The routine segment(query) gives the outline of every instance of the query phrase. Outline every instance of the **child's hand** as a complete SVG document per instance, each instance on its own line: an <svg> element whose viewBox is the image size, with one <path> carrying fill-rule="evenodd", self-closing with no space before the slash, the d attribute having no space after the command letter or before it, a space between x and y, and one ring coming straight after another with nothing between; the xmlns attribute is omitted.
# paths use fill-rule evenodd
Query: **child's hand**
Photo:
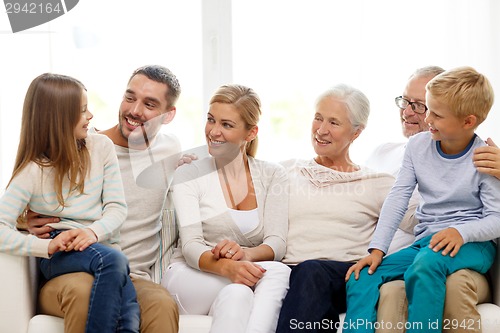
<svg viewBox="0 0 500 333"><path fill-rule="evenodd" d="M444 248L441 255L447 255L449 252L451 257L454 257L458 252L460 248L464 243L464 241L457 229L453 228L448 228L438 232L432 236L429 246L434 252L437 252Z"/></svg>
<svg viewBox="0 0 500 333"><path fill-rule="evenodd" d="M74 250L77 251L81 251L85 250L89 246L97 242L97 237L91 229L87 228L82 228L80 229L73 229L65 231L56 237L57 238L61 236L65 237L69 237L72 239L67 245L66 251L70 251Z"/></svg>
<svg viewBox="0 0 500 333"><path fill-rule="evenodd" d="M367 274L373 274L382 261L384 254L381 250L373 249L369 255L363 258L355 264L350 267L346 274L345 281L347 282L354 271L354 276L357 281L359 277L359 272L366 266L370 266Z"/></svg>
<svg viewBox="0 0 500 333"><path fill-rule="evenodd" d="M55 253L59 251L65 251L66 249L66 244L64 239L56 237L49 242L48 253L49 255L53 255Z"/></svg>

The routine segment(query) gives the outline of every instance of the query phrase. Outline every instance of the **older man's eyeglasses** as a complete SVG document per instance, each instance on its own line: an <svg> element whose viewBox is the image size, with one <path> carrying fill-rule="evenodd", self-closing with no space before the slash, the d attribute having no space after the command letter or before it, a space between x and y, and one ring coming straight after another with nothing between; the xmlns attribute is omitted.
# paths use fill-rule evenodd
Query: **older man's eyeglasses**
<svg viewBox="0 0 500 333"><path fill-rule="evenodd" d="M395 98L395 102L397 106L401 109L405 109L410 105L412 109L415 113L422 114L424 114L428 109L426 105L420 102L412 102L408 100L401 96Z"/></svg>

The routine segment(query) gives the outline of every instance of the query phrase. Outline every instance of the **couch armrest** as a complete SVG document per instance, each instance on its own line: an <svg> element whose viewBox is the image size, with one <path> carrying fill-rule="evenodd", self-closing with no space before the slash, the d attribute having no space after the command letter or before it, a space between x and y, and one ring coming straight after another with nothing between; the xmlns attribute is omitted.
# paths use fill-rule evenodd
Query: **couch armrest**
<svg viewBox="0 0 500 333"><path fill-rule="evenodd" d="M490 273L492 285L492 302L499 306L500 306L500 238L496 240L497 242L497 255L493 264L490 270Z"/></svg>
<svg viewBox="0 0 500 333"><path fill-rule="evenodd" d="M35 313L38 281L36 262L35 258L17 256L0 253L0 266L2 270L0 288L3 302L0 302L0 332L19 333L24 333L27 331L28 323Z"/></svg>
<svg viewBox="0 0 500 333"><path fill-rule="evenodd" d="M158 258L152 268L153 274L153 282L160 283L164 272L168 266L171 257L177 244L178 236L178 229L176 223L176 218L171 195L171 191L168 191L165 197L160 217L160 221L162 226L160 234L160 250Z"/></svg>
<svg viewBox="0 0 500 333"><path fill-rule="evenodd" d="M492 303L486 303L478 305L478 310L481 316L481 325L483 333L496 333L500 332L500 239L497 239L497 255L493 264L489 272L491 280L491 285Z"/></svg>

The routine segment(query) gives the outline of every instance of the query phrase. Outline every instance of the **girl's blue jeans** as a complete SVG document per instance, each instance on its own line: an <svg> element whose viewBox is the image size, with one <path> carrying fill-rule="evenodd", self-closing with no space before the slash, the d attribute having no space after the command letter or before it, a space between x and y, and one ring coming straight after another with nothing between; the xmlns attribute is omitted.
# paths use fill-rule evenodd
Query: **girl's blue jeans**
<svg viewBox="0 0 500 333"><path fill-rule="evenodd" d="M347 284L347 309L343 332L375 332L376 327L384 323L376 323L376 308L379 296L379 289L383 283L395 280L404 280L408 301L408 323L403 323L407 333L422 332L441 332L446 288L446 280L447 276L458 270L465 268L471 269L481 273L486 273L493 263L496 252L496 247L493 241L465 243L455 257L446 256L442 255L441 251L435 252L428 247L432 235L418 240L410 246L384 258L381 264L372 275L368 275L368 266L361 270L359 279L355 281L353 273Z"/></svg>
<svg viewBox="0 0 500 333"><path fill-rule="evenodd" d="M139 306L137 302L135 289L129 276L128 260L123 253L108 246L96 242L83 251L58 252L53 255L51 259L40 259L40 269L46 279L54 278L63 274L77 272L86 272L94 276L94 283L91 291L88 315L86 326L86 333L92 333L139 332L140 316Z"/></svg>

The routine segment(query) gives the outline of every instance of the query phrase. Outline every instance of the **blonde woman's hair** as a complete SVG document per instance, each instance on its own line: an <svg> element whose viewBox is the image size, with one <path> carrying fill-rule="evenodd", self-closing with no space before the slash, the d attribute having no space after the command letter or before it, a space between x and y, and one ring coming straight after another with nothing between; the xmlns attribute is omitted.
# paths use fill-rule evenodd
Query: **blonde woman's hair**
<svg viewBox="0 0 500 333"><path fill-rule="evenodd" d="M489 81L483 74L479 73L471 67L460 67L443 72L427 83L426 89L433 97L446 104L457 117L465 117L469 115L474 115L477 119L476 127L485 120L494 102L494 93L491 85Z"/></svg>
<svg viewBox="0 0 500 333"><path fill-rule="evenodd" d="M258 124L261 113L261 102L259 97L251 88L235 84L230 84L219 87L218 89L212 97L209 104L218 103L230 104L234 106L245 123L247 131L251 129ZM257 135L254 139L246 144L246 154L252 157L255 157L257 151L258 141Z"/></svg>
<svg viewBox="0 0 500 333"><path fill-rule="evenodd" d="M31 161L43 168L49 167L53 169L55 177L55 188L57 200L60 206L64 208L63 186L64 180L69 180L69 192L74 191L84 192L84 182L90 168L90 157L84 139L76 139L74 132L81 116L82 93L85 88L81 82L71 77L57 74L45 73L34 79L30 85L25 97L22 116L20 140L12 176L9 182L25 168Z"/></svg>

